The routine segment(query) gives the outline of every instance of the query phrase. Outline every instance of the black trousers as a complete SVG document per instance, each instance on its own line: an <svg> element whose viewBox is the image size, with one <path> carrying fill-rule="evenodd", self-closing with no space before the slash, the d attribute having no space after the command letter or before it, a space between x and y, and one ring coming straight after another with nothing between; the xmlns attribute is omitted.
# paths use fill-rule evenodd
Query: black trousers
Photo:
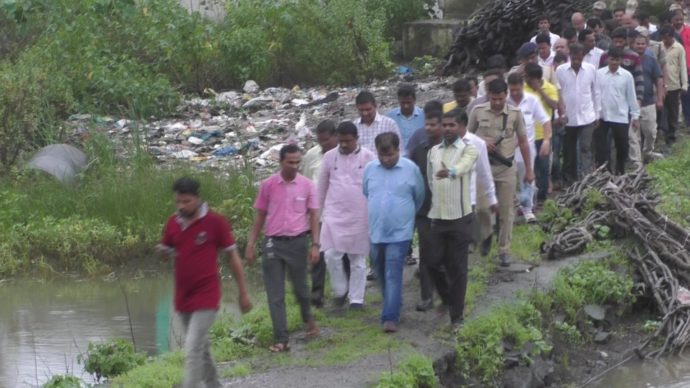
<svg viewBox="0 0 690 388"><path fill-rule="evenodd" d="M602 121L600 126L595 131L595 158L597 166L610 162L611 152L609 137L609 133L611 134L616 148L615 169L615 174L620 175L624 174L625 170L625 164L628 158L629 144L629 139L628 134L630 123L615 123L606 121ZM611 163L609 163L609 171L614 172L611 168Z"/></svg>
<svg viewBox="0 0 690 388"><path fill-rule="evenodd" d="M664 102L664 108L666 120L667 120L665 124L666 130L665 138L667 143L673 143L676 139L676 133L678 129L680 96L681 90L675 90L673 91L667 91L667 93Z"/></svg>
<svg viewBox="0 0 690 388"><path fill-rule="evenodd" d="M567 183L573 183L579 180L580 174L585 175L591 172L592 156L592 142L594 127L594 123L581 126L566 126L562 145L563 153L563 162L562 169L563 177Z"/></svg>
<svg viewBox="0 0 690 388"><path fill-rule="evenodd" d="M420 286L421 300L430 300L433 296L433 284L430 277L427 263L429 259L429 255L432 254L434 249L431 231L431 221L428 217L420 216L416 216L416 226L419 238L419 264Z"/></svg>
<svg viewBox="0 0 690 388"><path fill-rule="evenodd" d="M431 220L431 235L434 249L427 262L429 274L444 304L449 306L451 323L463 320L464 307L468 276L468 248L473 239L472 229L475 225L473 213L459 219L451 220L443 220L435 219Z"/></svg>
<svg viewBox="0 0 690 388"><path fill-rule="evenodd" d="M312 265L311 270L311 300L313 304L318 305L323 304L324 298L326 271L327 270L325 261L324 256L324 252L321 252L318 263Z"/></svg>

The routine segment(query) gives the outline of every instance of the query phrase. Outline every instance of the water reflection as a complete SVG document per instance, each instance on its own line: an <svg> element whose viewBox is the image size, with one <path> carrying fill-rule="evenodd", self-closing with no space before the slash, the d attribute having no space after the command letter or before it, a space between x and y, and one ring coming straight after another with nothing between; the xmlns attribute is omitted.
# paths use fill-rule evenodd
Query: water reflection
<svg viewBox="0 0 690 388"><path fill-rule="evenodd" d="M85 352L90 341L97 342L116 337L130 339L130 315L137 349L152 354L163 353L175 347L179 333L175 329L172 307L172 278L167 275L119 282L94 280L84 281L65 280L40 282L23 280L0 284L0 372L0 387L19 387L40 385L54 375L71 373L89 382L93 382L77 361L77 356ZM236 293L233 281L223 281L224 310L238 312L233 299ZM123 288L129 303L129 315L123 292Z"/></svg>
<svg viewBox="0 0 690 388"><path fill-rule="evenodd" d="M587 387L608 388L641 388L645 387L652 388L685 388L690 387L690 360L688 359L689 353L684 356L664 358L657 362L649 360L643 362L636 359L632 360L610 372L601 379L594 383Z"/></svg>

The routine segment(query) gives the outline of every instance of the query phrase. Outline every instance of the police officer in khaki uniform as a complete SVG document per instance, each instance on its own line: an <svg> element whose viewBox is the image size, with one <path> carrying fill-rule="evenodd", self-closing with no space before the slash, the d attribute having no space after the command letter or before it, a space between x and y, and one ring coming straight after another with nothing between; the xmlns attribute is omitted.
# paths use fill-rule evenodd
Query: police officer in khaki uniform
<svg viewBox="0 0 690 388"><path fill-rule="evenodd" d="M485 140L490 158L492 174L494 179L498 198L499 236L499 257L501 266L510 266L509 254L514 216L514 199L516 190L517 176L516 169L513 159L518 146L525 162L526 173L524 180L531 184L534 180L534 176L524 118L520 109L507 105L507 83L502 79L495 79L488 84L489 102L477 105L469 117L468 130ZM483 196L478 196L477 201L477 216L479 220L482 243L482 255L487 255L491 245L491 209Z"/></svg>

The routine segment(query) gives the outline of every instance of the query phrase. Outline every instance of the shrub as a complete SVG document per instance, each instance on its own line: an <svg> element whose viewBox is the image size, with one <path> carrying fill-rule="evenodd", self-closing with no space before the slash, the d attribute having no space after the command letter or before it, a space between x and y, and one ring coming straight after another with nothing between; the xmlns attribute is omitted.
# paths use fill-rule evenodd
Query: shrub
<svg viewBox="0 0 690 388"><path fill-rule="evenodd" d="M137 366L143 365L146 360L146 355L142 353L136 353L132 344L126 340L117 339L99 344L89 343L87 353L85 357L79 356L79 362L84 362L84 370L96 376L97 381L104 377L109 378L117 376L129 371Z"/></svg>
<svg viewBox="0 0 690 388"><path fill-rule="evenodd" d="M544 340L540 330L542 317L540 312L529 302L522 301L511 305L506 305L496 308L491 312L467 323L458 334L456 349L457 355L458 368L465 376L479 379L483 384L491 384L493 380L502 373L504 362L504 347L506 343L510 343L514 349L521 349L525 343L530 342L534 344L533 354L538 354L551 348Z"/></svg>
<svg viewBox="0 0 690 388"><path fill-rule="evenodd" d="M584 261L573 267L568 267L560 271L554 280L552 294L555 305L563 309L570 319L574 321L579 310L586 304L624 304L632 301L633 297L631 292L633 285L632 279L628 276L616 273L610 269L608 263L601 261Z"/></svg>
<svg viewBox="0 0 690 388"><path fill-rule="evenodd" d="M136 367L121 375L113 378L111 386L121 388L169 388L181 383L183 375L184 355L182 351L170 353L157 358L153 361Z"/></svg>
<svg viewBox="0 0 690 388"><path fill-rule="evenodd" d="M376 388L396 388L400 387L419 388L434 388L438 386L438 381L434 372L432 360L420 354L410 355L398 365L395 373L383 373L379 382Z"/></svg>
<svg viewBox="0 0 690 388"><path fill-rule="evenodd" d="M429 10L436 2L432 0L366 0L365 2L367 9L370 9L377 13L385 15L385 33L387 38L399 40L402 39L403 24L412 21L429 17Z"/></svg>
<svg viewBox="0 0 690 388"><path fill-rule="evenodd" d="M279 1L267 0L240 0L228 3L225 35L222 40L226 46L224 51L228 54L227 61L237 74L243 74L260 82L276 83L288 85L296 83L357 83L390 74L389 48L384 35L385 14L366 6L362 1L348 0L331 0L322 5L314 0ZM257 41L264 45L251 44Z"/></svg>
<svg viewBox="0 0 690 388"><path fill-rule="evenodd" d="M64 134L60 128L59 119L72 109L74 101L67 81L58 68L49 63L38 62L33 55L27 54L21 57L16 64L0 63L0 173L14 164L24 151L45 145L63 138Z"/></svg>
<svg viewBox="0 0 690 388"><path fill-rule="evenodd" d="M47 382L42 385L42 388L82 388L87 386L82 380L75 376L69 375L57 375L59 376L54 376Z"/></svg>

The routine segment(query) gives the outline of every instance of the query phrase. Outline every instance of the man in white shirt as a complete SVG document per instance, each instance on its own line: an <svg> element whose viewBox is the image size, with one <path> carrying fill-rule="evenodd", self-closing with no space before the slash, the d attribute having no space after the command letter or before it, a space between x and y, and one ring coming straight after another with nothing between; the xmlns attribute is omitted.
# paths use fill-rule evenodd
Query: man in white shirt
<svg viewBox="0 0 690 388"><path fill-rule="evenodd" d="M600 108L600 97L599 90L596 85L596 68L588 63L583 63L584 55L584 47L579 44L575 44L570 47L570 62L557 67L556 74L560 87L560 102L563 106L566 123L563 148L563 175L568 184L578 180L578 158L584 175L590 172L592 163L592 136ZM577 153L579 141L579 155Z"/></svg>
<svg viewBox="0 0 690 388"><path fill-rule="evenodd" d="M598 166L610 161L610 145L608 141L610 131L615 142L616 154L615 174L622 175L625 171L625 163L628 157L629 143L628 134L630 125L637 129L639 125L640 108L638 104L633 77L631 73L621 67L620 64L624 54L622 49L615 47L608 50L608 66L597 70L597 86L600 91L601 101L600 115L601 119L601 125L596 131L596 161ZM608 168L613 172L610 163Z"/></svg>
<svg viewBox="0 0 690 388"><path fill-rule="evenodd" d="M509 92L508 103L520 109L524 118L528 141L529 141L530 161L534 161L537 153L535 143L535 123L539 122L545 130L545 132L551 133L551 118L547 115L540 102L537 96L524 92L524 79L520 74L514 73L508 77L508 84ZM518 196L523 216L528 223L536 222L536 218L533 212L533 203L535 191L535 187L534 182L526 183L524 177L526 172L525 163L520 153L515 154L515 161L517 165L518 180L521 189Z"/></svg>
<svg viewBox="0 0 690 388"><path fill-rule="evenodd" d="M578 39L579 43L582 44L585 50L585 55L583 61L592 65L598 69L600 64L601 56L603 55L604 51L596 46L596 41L594 31L589 29L585 29L579 34Z"/></svg>
<svg viewBox="0 0 690 388"><path fill-rule="evenodd" d="M535 43L537 44L538 48L538 64L543 67L546 66L552 67L555 54L551 49L551 43L550 38L546 33L541 33L537 35Z"/></svg>
<svg viewBox="0 0 690 388"><path fill-rule="evenodd" d="M560 36L551 32L550 31L551 24L549 19L547 15L543 14L538 16L537 20L538 26L537 24L538 30L537 35L531 38L530 42L536 43L536 39L538 35L544 33L549 35L550 39L550 45L554 45L556 41L560 38Z"/></svg>
<svg viewBox="0 0 690 388"><path fill-rule="evenodd" d="M393 132L401 138L400 130L394 120L377 112L377 105L373 94L367 91L362 91L357 96L355 100L356 107L360 116L354 122L357 127L359 135L359 144L375 153L376 148L374 142L377 135L386 132Z"/></svg>

